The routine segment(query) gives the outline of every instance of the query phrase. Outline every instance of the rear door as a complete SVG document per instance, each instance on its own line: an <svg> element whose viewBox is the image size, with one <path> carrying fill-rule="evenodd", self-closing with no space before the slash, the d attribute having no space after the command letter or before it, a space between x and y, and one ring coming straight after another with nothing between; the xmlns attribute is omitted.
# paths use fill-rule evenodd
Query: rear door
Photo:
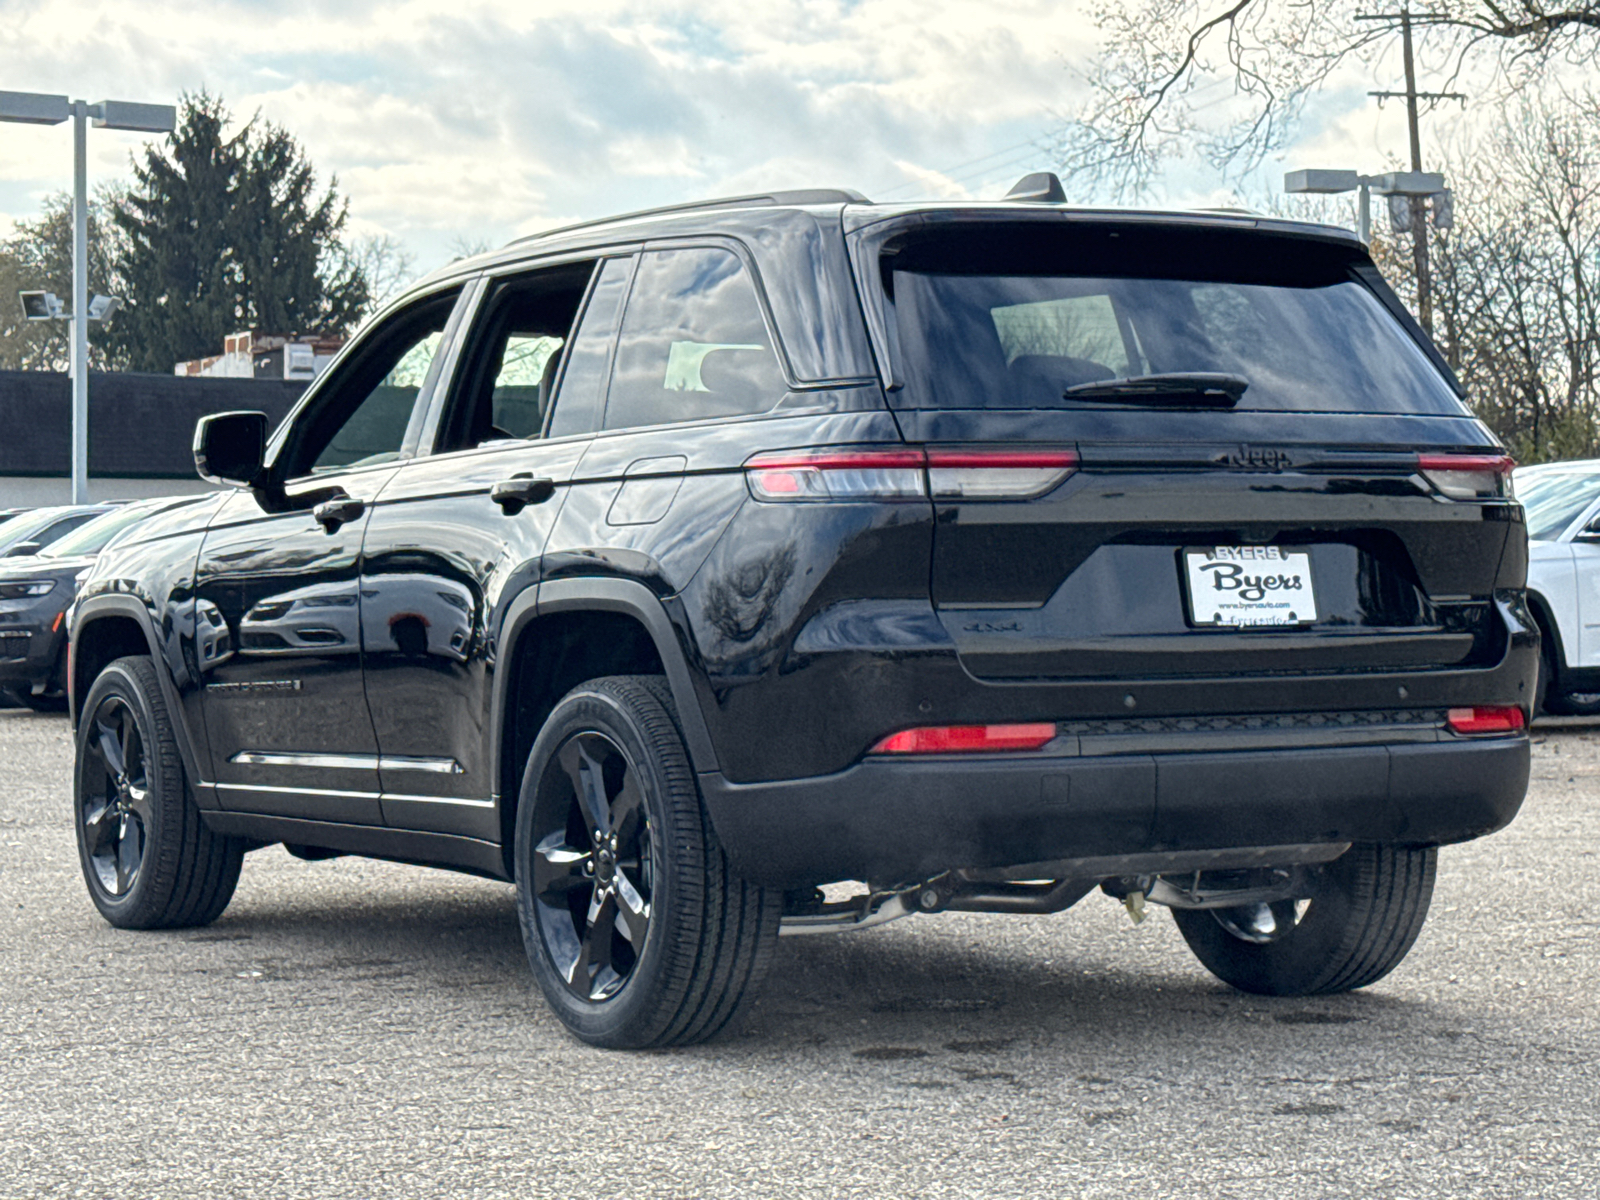
<svg viewBox="0 0 1600 1200"><path fill-rule="evenodd" d="M1498 448L1376 293L1359 278L1354 248L1230 231L1115 225L952 230L916 236L894 250L880 279L897 342L898 404L909 440L926 443L936 515L931 591L966 668L981 679L1117 679L1443 668L1485 661L1498 653L1489 602L1510 526ZM1460 471L1426 470L1439 453Z"/></svg>
<svg viewBox="0 0 1600 1200"><path fill-rule="evenodd" d="M378 499L366 533L361 580L362 628L368 695L378 745L385 820L392 826L500 839L494 796L498 793L490 718L499 621L521 593L539 582L540 556L592 431L633 259L620 255L597 261L592 258L515 272L489 280L450 385L423 440L431 452L403 468Z"/></svg>

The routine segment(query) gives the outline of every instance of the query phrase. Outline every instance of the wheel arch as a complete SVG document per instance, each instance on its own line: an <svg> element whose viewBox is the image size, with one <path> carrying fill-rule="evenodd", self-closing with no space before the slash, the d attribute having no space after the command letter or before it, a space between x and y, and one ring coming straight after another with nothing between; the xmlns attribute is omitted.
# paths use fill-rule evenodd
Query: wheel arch
<svg viewBox="0 0 1600 1200"><path fill-rule="evenodd" d="M611 578L580 578L545 582L523 593L513 603L503 621L491 711L492 759L495 764L500 830L508 871L522 770L536 735L559 698L586 679L619 674L664 674L677 707L680 727L695 772L716 770L716 758L696 692L686 654L662 598L637 581Z"/></svg>
<svg viewBox="0 0 1600 1200"><path fill-rule="evenodd" d="M148 610L135 597L111 595L93 598L76 610L69 640L69 709L72 728L77 730L81 703L104 667L118 658L131 655L147 655L153 660L186 772L191 782L201 778L192 736Z"/></svg>
<svg viewBox="0 0 1600 1200"><path fill-rule="evenodd" d="M1568 666L1565 648L1559 626L1554 617L1552 608L1544 596L1533 588L1529 588L1526 593L1528 605L1533 615L1542 639L1548 640L1551 644L1554 652L1553 659L1556 670L1556 681L1562 680Z"/></svg>

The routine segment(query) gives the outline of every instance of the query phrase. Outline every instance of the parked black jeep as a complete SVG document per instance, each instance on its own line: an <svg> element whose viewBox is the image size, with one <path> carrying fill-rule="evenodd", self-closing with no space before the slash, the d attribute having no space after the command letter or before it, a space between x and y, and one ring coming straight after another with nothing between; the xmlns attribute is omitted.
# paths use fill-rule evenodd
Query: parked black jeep
<svg viewBox="0 0 1600 1200"><path fill-rule="evenodd" d="M1502 828L1523 800L1538 636L1523 600L1527 540L1502 449L1463 404L1459 384L1348 232L1259 216L1090 210L1041 201L877 206L852 193L813 191L705 203L557 230L445 268L371 322L270 437L260 413L209 417L195 434L200 473L237 489L154 519L99 560L76 608L71 675L78 735L77 826L90 896L114 925L144 928L204 924L228 904L246 851L273 842L308 860L349 852L514 880L531 965L556 1013L583 1040L623 1048L692 1042L716 1034L754 993L779 933L861 928L917 911L1059 912L1098 887L1130 905L1167 904L1202 963L1237 988L1276 995L1344 991L1382 978L1412 946L1429 905L1437 847Z"/></svg>

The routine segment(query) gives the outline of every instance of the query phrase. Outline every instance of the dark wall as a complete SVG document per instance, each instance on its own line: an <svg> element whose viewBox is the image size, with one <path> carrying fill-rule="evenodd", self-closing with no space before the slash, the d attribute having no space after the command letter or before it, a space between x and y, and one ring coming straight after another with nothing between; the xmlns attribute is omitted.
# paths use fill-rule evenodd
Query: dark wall
<svg viewBox="0 0 1600 1200"><path fill-rule="evenodd" d="M150 374L91 373L89 383L89 473L91 477L154 478L194 478L192 443L195 424L202 415L233 410L264 410L275 427L307 386L301 381L182 377ZM58 373L0 371L0 476L60 476L70 474L71 396L69 377Z"/></svg>

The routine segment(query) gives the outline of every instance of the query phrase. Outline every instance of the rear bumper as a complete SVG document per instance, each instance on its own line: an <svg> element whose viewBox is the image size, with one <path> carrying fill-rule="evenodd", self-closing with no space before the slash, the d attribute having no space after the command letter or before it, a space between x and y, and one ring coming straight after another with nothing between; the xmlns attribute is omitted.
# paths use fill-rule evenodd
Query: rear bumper
<svg viewBox="0 0 1600 1200"><path fill-rule="evenodd" d="M829 776L752 784L732 784L715 771L699 777L714 829L737 869L752 883L795 888L844 878L889 883L922 879L956 868L999 868L1028 863L1214 849L1348 842L1442 844L1478 837L1508 825L1523 802L1529 775L1529 742L1525 735L1412 743L1190 753L1117 754L1095 757L1020 755L910 759L872 758Z"/></svg>

